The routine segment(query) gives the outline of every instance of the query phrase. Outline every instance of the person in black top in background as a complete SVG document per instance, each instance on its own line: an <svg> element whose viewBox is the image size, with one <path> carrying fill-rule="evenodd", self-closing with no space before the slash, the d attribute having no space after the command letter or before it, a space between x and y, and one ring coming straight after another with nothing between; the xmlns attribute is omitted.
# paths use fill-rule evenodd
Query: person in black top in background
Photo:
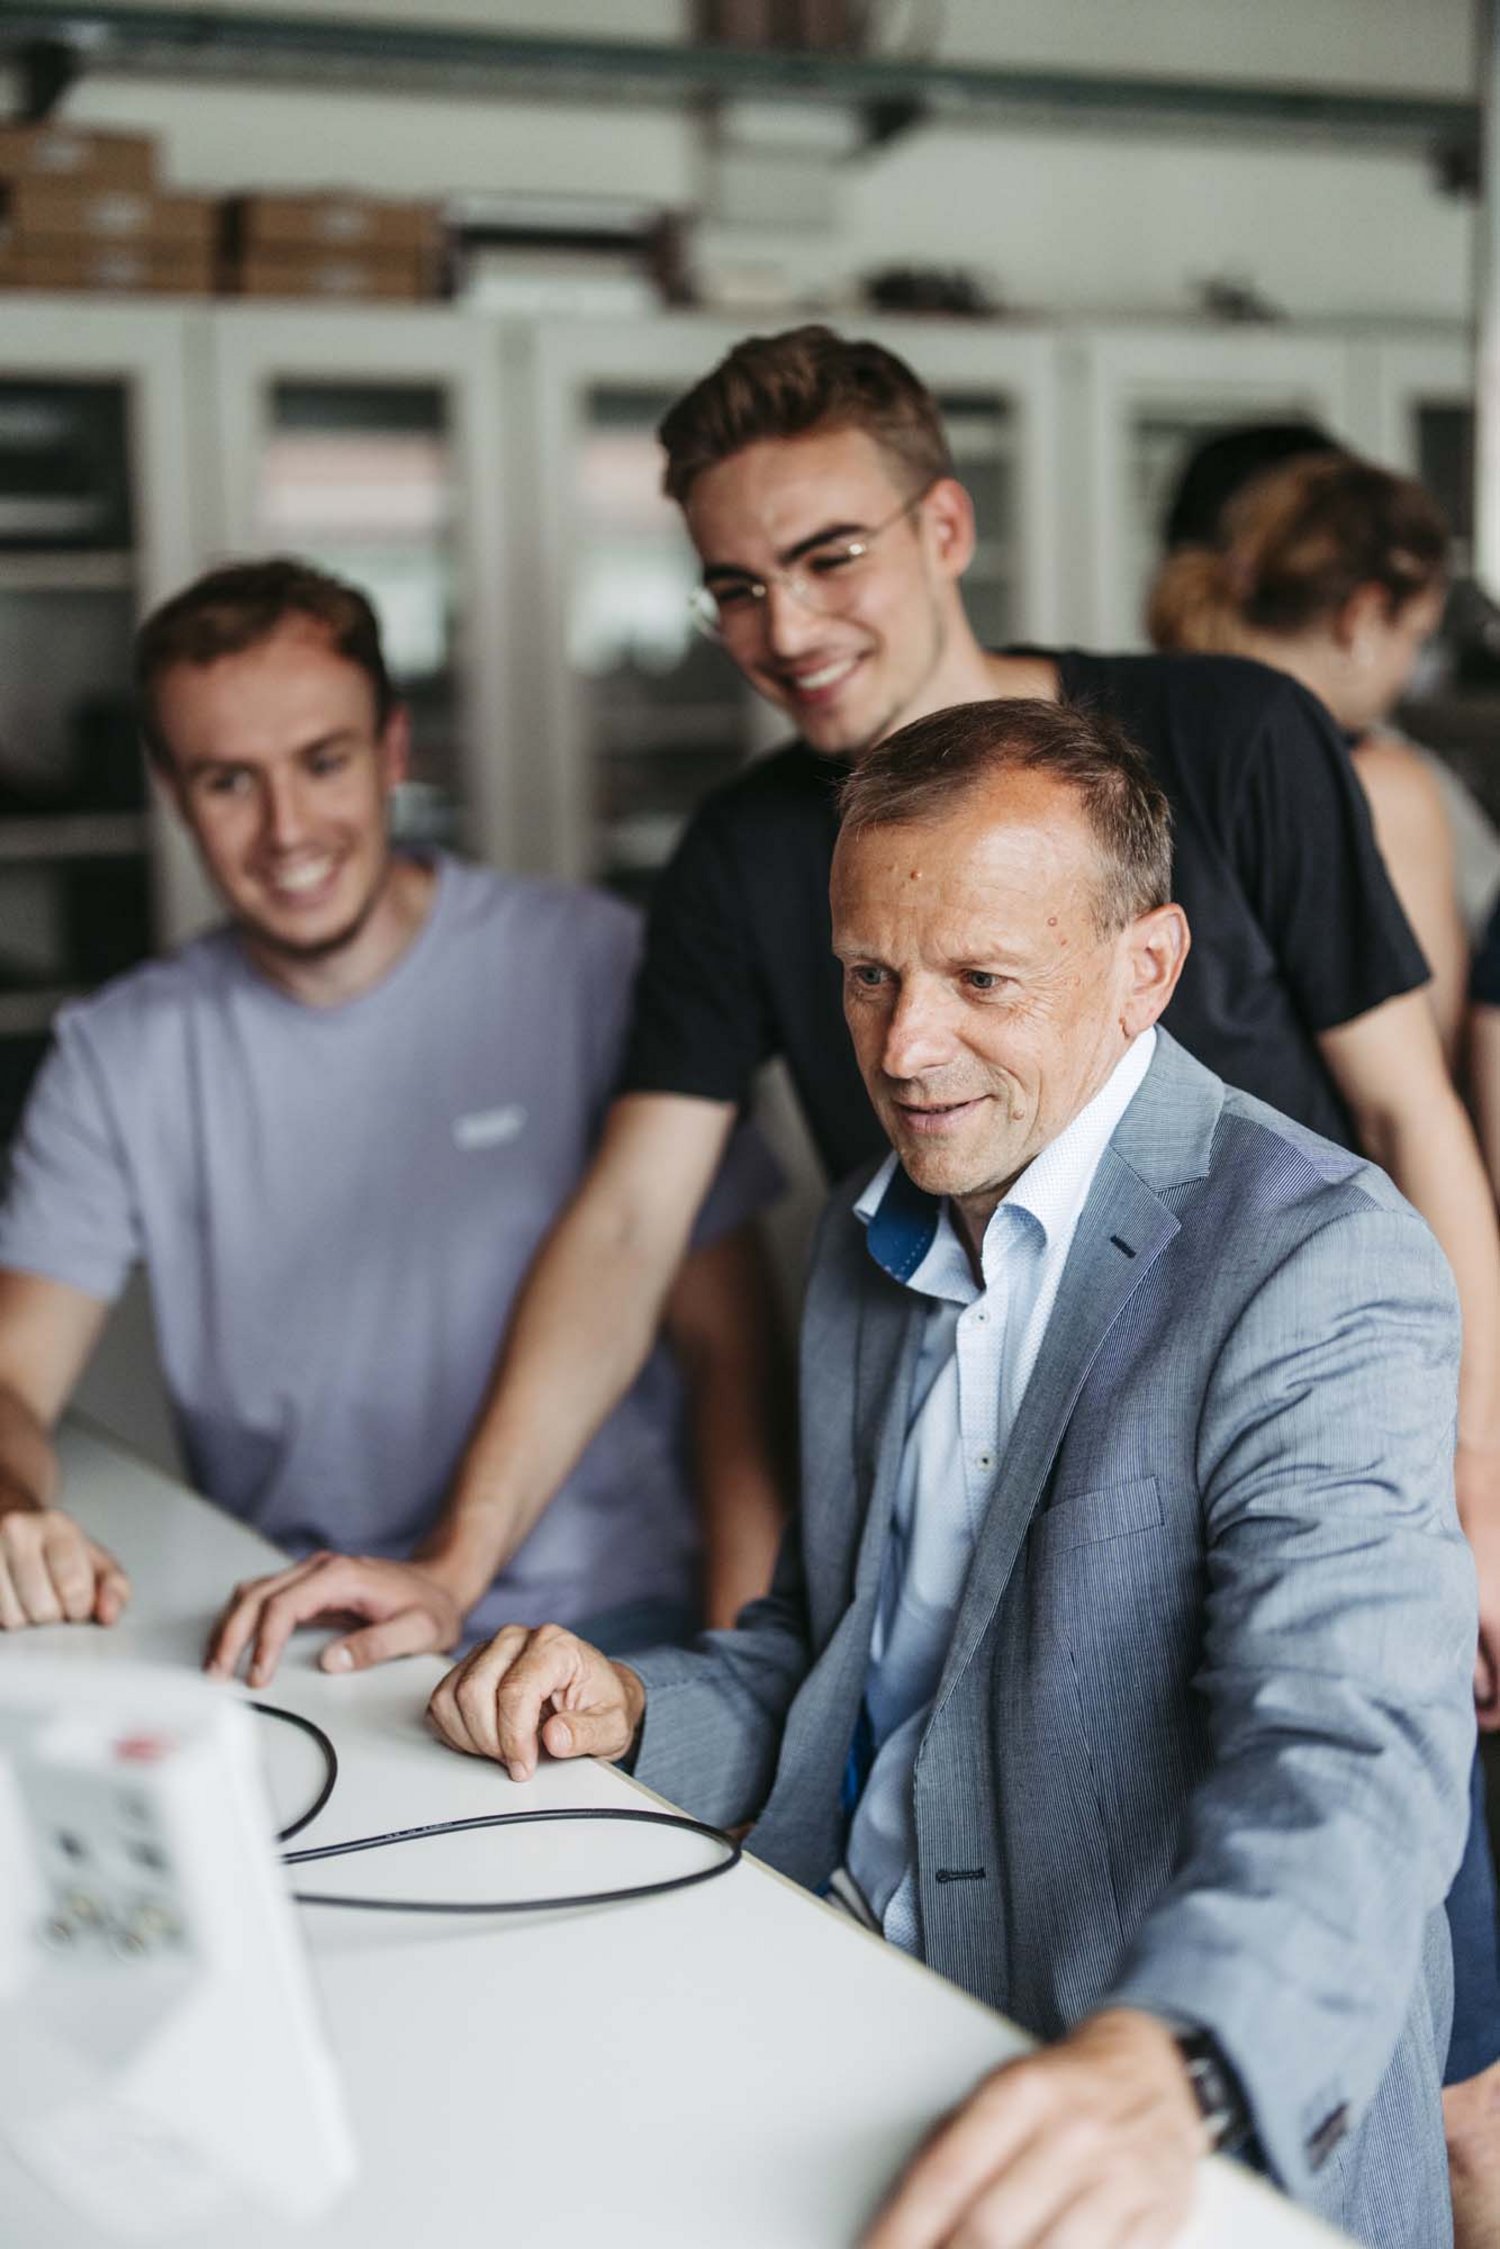
<svg viewBox="0 0 1500 2249"><path fill-rule="evenodd" d="M1500 1648L1500 1243L1473 1132L1448 1080L1424 995L1426 966L1391 891L1344 745L1319 705L1289 678L1243 660L984 652L973 636L959 586L975 545L972 506L955 477L935 401L892 353L813 327L741 344L665 417L666 488L681 504L703 564L701 618L751 685L784 711L798 739L708 799L658 886L624 1083L591 1171L532 1266L484 1412L423 1566L461 1581L493 1572L524 1536L645 1355L703 1195L759 1062L784 1053L825 1164L834 1177L881 1150L842 1018L827 899L836 785L845 765L905 722L950 705L999 697L1089 698L1137 738L1170 796L1177 825L1176 889L1194 930L1194 950L1167 1024L1211 1068L1380 1161L1432 1225L1456 1273L1466 1326L1456 1479L1466 1525L1479 1553L1484 1650L1477 1684L1486 1720L1500 1723L1491 1648Z"/></svg>

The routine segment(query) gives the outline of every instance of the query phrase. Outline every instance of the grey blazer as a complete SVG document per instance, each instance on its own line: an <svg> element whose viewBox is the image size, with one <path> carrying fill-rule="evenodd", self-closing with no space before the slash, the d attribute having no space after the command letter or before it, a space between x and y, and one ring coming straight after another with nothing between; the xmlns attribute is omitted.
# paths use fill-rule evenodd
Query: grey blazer
<svg viewBox="0 0 1500 2249"><path fill-rule="evenodd" d="M1218 1081L1162 1033L1150 1071L1105 1153L1077 1230L1046 1340L997 1477L914 1776L922 1950L928 1964L1044 2038L1111 2001L1211 2028L1244 2083L1265 2167L1289 2191L1368 2242L1435 2247L1451 2239L1439 2089L1452 1998L1442 1901L1463 1847L1473 1736L1474 1576L1451 1496L1459 1326L1450 1275L1429 1233L1380 1172ZM876 1267L851 1208L862 1179L836 1193L819 1229L802 1336L803 1498L770 1594L727 1631L638 1660L649 1695L636 1773L699 1815L725 1824L756 1818L752 1849L809 1887L822 1885L843 1857L842 1774L859 1713L922 1315L921 1301Z"/></svg>

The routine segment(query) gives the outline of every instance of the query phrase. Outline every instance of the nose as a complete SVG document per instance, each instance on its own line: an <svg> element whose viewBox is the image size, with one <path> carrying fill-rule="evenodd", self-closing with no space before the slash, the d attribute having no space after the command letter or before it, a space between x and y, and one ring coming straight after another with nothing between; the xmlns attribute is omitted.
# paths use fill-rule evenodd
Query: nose
<svg viewBox="0 0 1500 2249"><path fill-rule="evenodd" d="M911 1082L951 1061L955 1047L940 994L918 983L903 985L892 1003L881 1051L881 1067L887 1078Z"/></svg>
<svg viewBox="0 0 1500 2249"><path fill-rule="evenodd" d="M827 622L824 616L795 593L784 580L769 581L762 606L766 644L772 655L783 661L795 656L817 643Z"/></svg>
<svg viewBox="0 0 1500 2249"><path fill-rule="evenodd" d="M294 773L270 771L264 776L263 823L265 840L278 851L292 850L305 838L307 826L298 778Z"/></svg>

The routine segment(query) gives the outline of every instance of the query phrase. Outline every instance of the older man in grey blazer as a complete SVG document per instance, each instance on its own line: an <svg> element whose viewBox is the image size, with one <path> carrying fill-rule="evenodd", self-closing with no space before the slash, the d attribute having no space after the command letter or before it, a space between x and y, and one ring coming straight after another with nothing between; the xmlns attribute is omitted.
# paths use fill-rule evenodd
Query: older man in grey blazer
<svg viewBox="0 0 1500 2249"><path fill-rule="evenodd" d="M728 1631L618 1667L560 1630L504 1631L442 1683L431 1710L447 1739L529 1775L538 1753L631 1755L639 1777L710 1820L755 1823L751 1847L1052 2043L991 2077L915 2161L869 2236L881 2248L1149 2245L1172 2237L1205 2145L1240 2145L1287 2188L1369 2243L1437 2249L1451 2237L1439 2091L1452 1988L1442 1900L1462 1846L1473 1723L1474 1582L1452 1502L1457 1323L1451 1282L1432 1237L1379 1171L1223 1085L1156 1030L1190 941L1170 891L1169 813L1139 756L1103 721L1053 705L1006 702L938 713L871 751L847 786L832 894L850 1029L892 1156L833 1197L820 1231L803 1326L803 1501L771 1594Z"/></svg>

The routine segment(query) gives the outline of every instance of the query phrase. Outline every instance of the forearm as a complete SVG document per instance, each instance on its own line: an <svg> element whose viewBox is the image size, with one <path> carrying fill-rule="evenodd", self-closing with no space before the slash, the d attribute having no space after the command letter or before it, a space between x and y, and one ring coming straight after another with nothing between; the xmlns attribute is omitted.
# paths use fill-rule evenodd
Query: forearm
<svg viewBox="0 0 1500 2249"><path fill-rule="evenodd" d="M667 1313L668 1334L688 1385L694 1476L703 1530L703 1611L709 1628L728 1628L746 1602L765 1594L771 1582L793 1480L791 1445L793 1376L786 1351L775 1292L757 1229L749 1224L688 1258L674 1287Z"/></svg>
<svg viewBox="0 0 1500 2249"><path fill-rule="evenodd" d="M728 1629L746 1603L764 1594L770 1582L787 1517L782 1484L769 1454L752 1457L738 1451L718 1462L710 1456L711 1439L699 1450L699 1483L702 1505L704 1622L709 1629Z"/></svg>
<svg viewBox="0 0 1500 2249"><path fill-rule="evenodd" d="M1477 1005L1473 1010L1470 1027L1469 1078L1477 1131L1493 1193L1500 1197L1500 1007Z"/></svg>
<svg viewBox="0 0 1500 2249"><path fill-rule="evenodd" d="M413 1558L427 1563L465 1609L472 1607L528 1534L590 1440L642 1367L652 1347L669 1274L624 1231L606 1223L584 1202L570 1210L544 1248L520 1296L484 1410L470 1438L443 1514Z"/></svg>
<svg viewBox="0 0 1500 2249"><path fill-rule="evenodd" d="M14 1387L0 1379L0 1514L17 1508L40 1511L55 1505L60 1479L60 1470L51 1437L41 1418Z"/></svg>

